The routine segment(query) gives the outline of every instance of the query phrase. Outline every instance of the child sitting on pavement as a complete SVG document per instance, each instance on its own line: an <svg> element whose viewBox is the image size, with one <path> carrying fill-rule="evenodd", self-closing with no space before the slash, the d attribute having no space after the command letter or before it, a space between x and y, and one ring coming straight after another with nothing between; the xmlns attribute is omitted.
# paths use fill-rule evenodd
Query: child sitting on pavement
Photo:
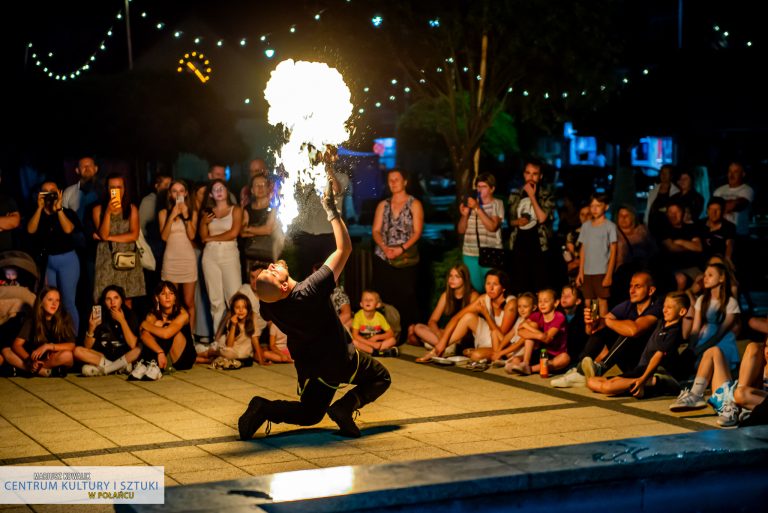
<svg viewBox="0 0 768 513"><path fill-rule="evenodd" d="M620 375L611 377L594 376L587 379L587 386L594 392L609 395L619 395L627 392L639 399L646 395L650 395L651 390L656 394L667 392L672 388L679 390L676 378L682 378L690 374L690 369L685 369L680 357L678 349L683 340L682 321L690 307L690 300L684 292L673 292L666 295L663 307L663 320L659 320L655 329L647 343L636 368Z"/></svg>
<svg viewBox="0 0 768 513"><path fill-rule="evenodd" d="M377 311L382 305L379 294L371 290L365 290L362 294L360 305L361 309L355 315L352 322L352 334L355 347L374 356L398 356L399 352L397 348L394 333L383 314Z"/></svg>
<svg viewBox="0 0 768 513"><path fill-rule="evenodd" d="M498 351L494 352L493 357L493 362L494 366L504 366L504 358L509 359L516 357L523 357L525 350L525 339L520 336L518 332L519 327L523 324L536 309L536 304L535 297L531 292L526 292L519 295L517 299L517 306L518 316L511 330L503 337Z"/></svg>
<svg viewBox="0 0 768 513"><path fill-rule="evenodd" d="M558 300L555 290L545 289L538 292L538 311L531 314L529 318L519 329L519 335L525 339L525 351L523 357L515 357L507 363L505 369L507 373L514 374L529 375L534 372L539 372L538 353L534 355L534 350L542 348L546 350L549 361L548 366L551 371L556 371L569 366L570 360L567 351L566 319L564 314L557 310Z"/></svg>
<svg viewBox="0 0 768 513"><path fill-rule="evenodd" d="M278 363L293 363L287 344L287 335L280 330L274 323L269 322L269 345L262 348L262 353L265 359L271 362Z"/></svg>

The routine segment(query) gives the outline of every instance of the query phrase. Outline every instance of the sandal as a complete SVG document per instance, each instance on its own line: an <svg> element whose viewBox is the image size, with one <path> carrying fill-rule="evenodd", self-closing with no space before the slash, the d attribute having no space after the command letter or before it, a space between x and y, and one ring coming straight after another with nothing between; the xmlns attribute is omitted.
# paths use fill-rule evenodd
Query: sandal
<svg viewBox="0 0 768 513"><path fill-rule="evenodd" d="M417 363L429 363L436 354L434 351L429 351L426 353L421 357L415 359L416 364Z"/></svg>
<svg viewBox="0 0 768 513"><path fill-rule="evenodd" d="M487 370L490 366L486 358L478 361L473 362L468 365L467 364L467 368L473 371L481 372Z"/></svg>

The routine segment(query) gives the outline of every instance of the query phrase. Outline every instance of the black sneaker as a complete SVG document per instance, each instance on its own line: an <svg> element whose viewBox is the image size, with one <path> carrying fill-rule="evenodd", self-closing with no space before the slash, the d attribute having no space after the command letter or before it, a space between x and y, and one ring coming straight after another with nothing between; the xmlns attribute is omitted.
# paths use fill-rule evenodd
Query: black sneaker
<svg viewBox="0 0 768 513"><path fill-rule="evenodd" d="M265 408L267 401L261 397L255 396L250 402L247 409L241 416L238 421L238 425L239 435L241 440L250 440L256 432L267 419Z"/></svg>
<svg viewBox="0 0 768 513"><path fill-rule="evenodd" d="M392 347L388 349L387 349L382 352L382 356L391 357L398 357L399 355L399 349L396 347Z"/></svg>
<svg viewBox="0 0 768 513"><path fill-rule="evenodd" d="M341 401L338 401L330 407L328 411L329 417L339 426L339 434L342 436L352 438L359 438L361 433L359 428L354 421L353 417L353 413L356 413L356 410L348 411L344 404L341 404Z"/></svg>

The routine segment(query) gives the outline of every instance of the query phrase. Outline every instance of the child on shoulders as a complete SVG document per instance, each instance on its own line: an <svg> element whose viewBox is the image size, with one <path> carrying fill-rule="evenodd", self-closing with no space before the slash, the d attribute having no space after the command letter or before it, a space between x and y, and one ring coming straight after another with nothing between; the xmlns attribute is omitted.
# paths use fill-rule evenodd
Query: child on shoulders
<svg viewBox="0 0 768 513"><path fill-rule="evenodd" d="M376 310L382 306L379 294L371 290L365 290L362 294L360 305L361 309L355 315L352 322L352 330L353 342L356 348L374 356L397 356L399 353L393 331L383 314Z"/></svg>

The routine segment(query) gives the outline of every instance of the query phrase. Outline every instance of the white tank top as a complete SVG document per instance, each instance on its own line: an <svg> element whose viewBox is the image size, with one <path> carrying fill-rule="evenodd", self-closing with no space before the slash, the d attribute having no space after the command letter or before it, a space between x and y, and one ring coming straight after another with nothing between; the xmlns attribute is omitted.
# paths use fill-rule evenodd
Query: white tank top
<svg viewBox="0 0 768 513"><path fill-rule="evenodd" d="M214 236L219 235L231 229L233 221L232 212L235 207L231 207L228 213L224 216L220 218L214 218L210 223L208 227L209 235Z"/></svg>

